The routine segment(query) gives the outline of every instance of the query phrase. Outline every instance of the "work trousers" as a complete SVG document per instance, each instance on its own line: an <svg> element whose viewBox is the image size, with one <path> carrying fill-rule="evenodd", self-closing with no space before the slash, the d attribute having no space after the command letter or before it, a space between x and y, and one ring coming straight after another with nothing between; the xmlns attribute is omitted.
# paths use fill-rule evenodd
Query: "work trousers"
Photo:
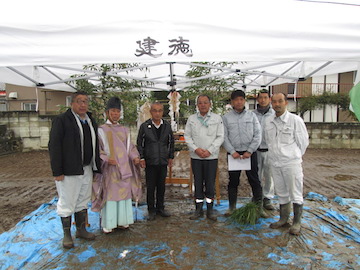
<svg viewBox="0 0 360 270"><path fill-rule="evenodd" d="M247 178L252 190L253 196L254 201L258 202L262 200L262 188L261 183L259 179L258 172L258 164L257 155L255 151L251 156L251 170L246 171ZM228 190L229 194L232 191L237 192L237 189L240 183L240 179L241 171L229 171L229 177ZM245 152L237 152L241 155Z"/></svg>
<svg viewBox="0 0 360 270"><path fill-rule="evenodd" d="M295 164L291 165L287 165L280 167L276 167L272 166L272 173L274 181L276 194L278 195L280 204L286 204L292 202L298 204L303 204L303 170L301 164Z"/></svg>
<svg viewBox="0 0 360 270"><path fill-rule="evenodd" d="M268 158L268 151L265 152L257 151L258 168L258 172L259 178L261 183L262 181L263 196L268 199L272 199L274 196L274 186L273 179L271 174L271 170Z"/></svg>
<svg viewBox="0 0 360 270"><path fill-rule="evenodd" d="M192 170L194 175L195 195L195 199L202 200L206 198L214 200L215 187L216 171L217 171L218 159L206 160L195 159L191 159Z"/></svg>
<svg viewBox="0 0 360 270"><path fill-rule="evenodd" d="M57 204L57 214L61 217L66 217L70 216L74 213L88 208L88 204L91 198L92 185L93 173L91 165L87 165L89 166L84 166L84 175L65 176L62 181L55 181L58 195L59 198Z"/></svg>
<svg viewBox="0 0 360 270"><path fill-rule="evenodd" d="M147 199L148 211L162 210L164 209L164 204L165 184L165 180L167 173L167 165L147 165L145 169L145 173L147 189ZM155 200L155 195L156 197L156 203ZM155 207L156 204L156 209Z"/></svg>

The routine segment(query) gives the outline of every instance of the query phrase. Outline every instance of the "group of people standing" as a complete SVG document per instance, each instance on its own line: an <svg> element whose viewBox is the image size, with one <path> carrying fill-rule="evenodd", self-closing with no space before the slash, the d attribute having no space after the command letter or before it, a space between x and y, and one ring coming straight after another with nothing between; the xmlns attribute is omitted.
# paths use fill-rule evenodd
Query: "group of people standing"
<svg viewBox="0 0 360 270"><path fill-rule="evenodd" d="M71 234L72 217L74 213L76 226L76 237L92 241L96 236L86 230L88 202L92 199L92 210L101 212L101 223L104 233L110 233L117 227L126 228L134 222L132 202L138 203L141 197L140 167L145 169L148 215L148 220L154 220L157 216L170 217L170 213L165 210L164 199L167 168L172 166L174 157L174 139L170 124L163 117L163 105L157 102L153 103L150 110L151 118L140 126L135 146L130 139L129 130L118 123L122 106L118 97L109 98L105 111L107 120L99 128L88 110L89 98L84 92L73 93L71 108L54 119L50 133L49 148L51 166L58 194L57 212L61 219L64 233L63 248L72 248L74 244ZM280 207L280 221L270 224L270 228L279 228L288 223L292 201L294 210L294 221L289 233L299 234L303 200L302 193L303 174L301 164L303 155L308 144L308 136L303 119L286 111L287 101L285 94L273 94L271 109L269 92L263 90L257 95L258 107L253 113L245 108L246 98L243 90L237 90L231 93L231 104L233 109L222 117L211 111L211 98L206 95L199 95L196 101L197 112L189 117L186 124L184 137L189 149L194 180L195 191L194 196L196 209L190 219L195 220L201 218L204 214L203 205L206 201L206 217L213 221L217 220L213 207L216 174L218 165L218 158L221 145L235 159L251 159L251 169L246 172L253 194L253 201L269 210L275 209L271 202L275 190L279 197ZM228 216L235 210L241 171L229 171L228 195L229 201Z"/></svg>
<svg viewBox="0 0 360 270"><path fill-rule="evenodd" d="M294 218L289 233L296 235L300 234L303 203L303 181L302 158L309 143L308 133L303 120L298 116L287 111L287 96L282 93L277 93L270 97L270 93L266 90L261 90L257 95L257 108L253 113L245 108L246 98L244 91L236 90L231 93L230 100L232 109L222 117L210 112L211 104L210 96L200 95L197 100L198 113L190 116L185 127L185 139L189 148L195 183L195 198L196 210L191 219L197 219L203 216L203 201L207 201L207 217L212 220L216 220L213 210L212 204L214 197L214 187L219 151L221 144L233 159L250 159L250 170L245 170L253 194L252 201L260 205L260 216L268 217L263 209L271 210L275 209L271 202L275 193L279 196L280 210L280 221L270 224L270 228L279 228L287 225L291 210L291 203L293 203ZM228 194L229 206L226 216L231 215L236 208L237 197L240 180L241 170L229 170Z"/></svg>
<svg viewBox="0 0 360 270"><path fill-rule="evenodd" d="M151 119L143 123L140 128L136 146L131 142L129 130L125 127L119 124L122 106L119 98L115 97L110 98L106 106L106 122L99 127L88 111L89 99L86 93L77 92L72 95L71 107L64 113L54 118L50 134L49 149L51 166L58 194L57 212L61 219L64 234L63 241L63 248L72 248L74 244L71 234L72 217L74 213L76 226L76 237L94 241L95 235L86 230L88 202L92 201L92 210L101 213L101 226L104 233L110 233L116 228L126 228L134 222L132 207L132 200L138 203L141 198L141 190L140 168L145 168L147 194L147 202L149 213L149 220L153 220L157 214L167 218L171 215L164 209L165 180L167 173L167 166L172 166L172 161L174 157L174 139L170 124L162 119L163 113L163 105L157 102L151 105Z"/></svg>

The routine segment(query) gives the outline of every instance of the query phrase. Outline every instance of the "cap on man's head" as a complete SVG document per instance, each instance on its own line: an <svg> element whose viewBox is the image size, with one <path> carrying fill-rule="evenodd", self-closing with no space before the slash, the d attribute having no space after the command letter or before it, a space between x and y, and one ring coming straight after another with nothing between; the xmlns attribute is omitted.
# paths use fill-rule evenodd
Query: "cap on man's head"
<svg viewBox="0 0 360 270"><path fill-rule="evenodd" d="M245 98L245 94L244 91L240 90L236 90L232 92L231 95L231 100L238 98L236 97L241 97Z"/></svg>
<svg viewBox="0 0 360 270"><path fill-rule="evenodd" d="M119 98L117 97L112 97L108 100L106 108L106 111L113 108L116 109L122 110L121 109L121 102Z"/></svg>

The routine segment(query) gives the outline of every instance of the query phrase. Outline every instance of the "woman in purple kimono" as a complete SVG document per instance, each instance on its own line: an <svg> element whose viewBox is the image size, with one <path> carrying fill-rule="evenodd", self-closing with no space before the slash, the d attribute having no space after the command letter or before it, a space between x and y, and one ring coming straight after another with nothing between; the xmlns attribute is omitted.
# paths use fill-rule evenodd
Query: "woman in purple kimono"
<svg viewBox="0 0 360 270"><path fill-rule="evenodd" d="M132 199L138 202L141 196L141 185L139 163L140 163L139 154L136 147L130 141L130 137L129 130L119 124L121 106L120 99L116 97L111 97L107 104L106 110L107 122L98 128L102 174L97 174L94 179L93 186L93 192L92 211L101 212L101 223L104 233L110 233L114 229L118 227L127 227L134 222L132 207Z"/></svg>

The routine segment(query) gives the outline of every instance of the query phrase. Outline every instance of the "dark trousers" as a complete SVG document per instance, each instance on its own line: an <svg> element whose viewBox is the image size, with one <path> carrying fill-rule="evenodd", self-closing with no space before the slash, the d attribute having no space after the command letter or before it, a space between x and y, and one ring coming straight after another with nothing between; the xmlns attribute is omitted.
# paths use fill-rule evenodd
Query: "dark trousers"
<svg viewBox="0 0 360 270"><path fill-rule="evenodd" d="M251 156L251 170L247 171L246 172L247 177L252 190L253 196L253 200L256 201L261 201L262 199L262 188L261 183L259 179L258 172L257 154L255 151ZM240 183L240 179L241 171L229 171L229 175L228 192L237 194L237 189ZM242 155L245 152L237 152Z"/></svg>
<svg viewBox="0 0 360 270"><path fill-rule="evenodd" d="M167 173L167 165L147 165L145 169L145 173L147 189L147 203L149 211L155 211L155 203L157 210L163 210L164 208L165 181ZM155 192L156 194L156 203L155 200Z"/></svg>
<svg viewBox="0 0 360 270"><path fill-rule="evenodd" d="M216 174L218 161L217 159L209 160L191 159L192 170L194 175L195 195L195 199L204 199L205 197L210 199L214 199L214 191Z"/></svg>

